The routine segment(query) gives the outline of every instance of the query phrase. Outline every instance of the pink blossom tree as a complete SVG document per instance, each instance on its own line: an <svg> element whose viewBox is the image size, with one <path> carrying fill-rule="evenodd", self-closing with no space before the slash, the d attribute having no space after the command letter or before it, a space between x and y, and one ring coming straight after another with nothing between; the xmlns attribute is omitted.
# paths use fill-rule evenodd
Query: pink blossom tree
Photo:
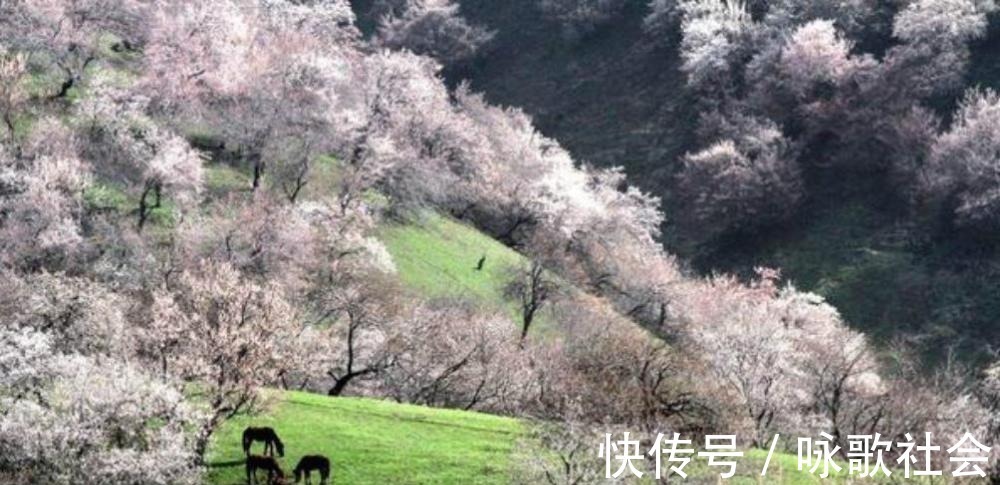
<svg viewBox="0 0 1000 485"><path fill-rule="evenodd" d="M175 302L162 302L156 306L164 315L153 315L153 320L165 319L181 333L181 338L171 337L172 332L161 332L162 337L172 340L153 347L171 354L160 357L160 362L166 361L168 373L193 384L196 394L205 404L207 416L199 427L193 449L196 456L203 459L211 436L224 420L254 407L259 397L259 387L276 384L282 360L290 358L290 346L297 329L295 313L286 301L280 288L273 284L259 284L240 274L229 264L207 261L199 267L190 269L181 275L174 288L167 288Z"/></svg>

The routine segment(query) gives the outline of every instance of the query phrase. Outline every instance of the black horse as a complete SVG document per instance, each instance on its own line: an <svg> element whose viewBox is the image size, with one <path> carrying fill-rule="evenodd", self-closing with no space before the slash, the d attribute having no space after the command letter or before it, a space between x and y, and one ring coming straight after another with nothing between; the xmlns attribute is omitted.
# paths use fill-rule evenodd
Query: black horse
<svg viewBox="0 0 1000 485"><path fill-rule="evenodd" d="M330 474L330 462L328 458L318 455L308 455L301 458L294 470L295 483L299 483L304 476L306 485L311 484L311 474L314 470L319 472L320 480L320 484L326 484Z"/></svg>
<svg viewBox="0 0 1000 485"><path fill-rule="evenodd" d="M248 485L255 485L257 482L257 471L262 470L267 472L267 485L284 484L284 473L280 466L274 458L269 456L249 455L246 461L246 467L247 481Z"/></svg>
<svg viewBox="0 0 1000 485"><path fill-rule="evenodd" d="M272 428L268 427L263 427L259 428L253 427L249 427L244 430L242 437L242 441L243 449L246 455L250 457L250 450L254 441L260 441L265 443L264 453L273 457L276 450L279 457L284 457L284 447L282 442Z"/></svg>

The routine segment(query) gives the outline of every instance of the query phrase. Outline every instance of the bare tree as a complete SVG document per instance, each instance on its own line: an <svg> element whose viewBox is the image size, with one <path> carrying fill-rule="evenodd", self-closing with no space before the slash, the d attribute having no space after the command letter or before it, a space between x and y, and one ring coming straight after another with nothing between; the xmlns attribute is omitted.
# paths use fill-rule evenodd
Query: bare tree
<svg viewBox="0 0 1000 485"><path fill-rule="evenodd" d="M536 317L538 312L554 298L558 289L556 282L549 276L546 270L539 261L532 261L531 263L519 268L510 269L512 279L506 286L504 290L506 296L516 301L519 305L521 320L520 342L523 344Z"/></svg>
<svg viewBox="0 0 1000 485"><path fill-rule="evenodd" d="M478 409L496 412L518 412L524 408L530 382L525 356L518 348L515 335L516 329L501 315L486 313L460 302L446 300L419 305L402 313L392 327L385 349L392 363L385 371L380 379L383 386L398 400L428 405L467 409Z"/></svg>
<svg viewBox="0 0 1000 485"><path fill-rule="evenodd" d="M600 432L584 422L538 422L531 425L530 439L524 440L518 449L523 451L519 455L520 467L518 471L526 482L545 483L552 485L581 485L602 483L606 482L603 464L594 451L594 444L600 442L602 436Z"/></svg>
<svg viewBox="0 0 1000 485"><path fill-rule="evenodd" d="M373 274L373 281L354 281L320 290L318 299L322 300L323 317L330 320L334 328L333 336L337 352L334 367L327 370L327 376L334 382L327 391L327 395L336 396L343 394L348 386L366 379L373 379L391 363L390 356L385 353L383 348L388 324L397 304L392 296Z"/></svg>

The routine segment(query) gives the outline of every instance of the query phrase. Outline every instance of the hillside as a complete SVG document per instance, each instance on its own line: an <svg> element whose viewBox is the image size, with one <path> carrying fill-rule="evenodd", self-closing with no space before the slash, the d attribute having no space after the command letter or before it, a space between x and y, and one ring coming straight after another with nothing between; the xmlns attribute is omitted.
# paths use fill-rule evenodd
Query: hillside
<svg viewBox="0 0 1000 485"><path fill-rule="evenodd" d="M995 322L1000 318L1000 296L993 290L1000 282L1000 263L993 240L942 225L943 215L928 211L915 213L892 194L892 181L883 169L813 170L805 180L808 195L795 217L783 224L707 242L698 240L702 235L675 225L680 208L672 181L682 155L700 147L694 133L698 113L680 68L678 30L652 37L642 32L642 18L649 12L646 0L627 0L621 13L584 37L568 39L560 25L542 15L535 0L501 2L461 0L462 15L497 32L493 41L475 61L453 65L445 71L450 84L466 81L493 102L520 107L533 116L541 132L560 141L580 161L604 166L622 165L632 183L663 198L667 220L661 241L668 250L683 257L701 274L725 272L749 276L758 265L780 268L784 279L803 290L818 293L839 309L854 327L874 335L881 342L916 335L931 355L944 346L953 347L972 362L990 358L987 346L1000 344ZM1000 27L993 21L985 39L974 41L966 85L997 86L995 46L1000 42ZM947 122L960 94L960 90L930 102ZM879 47L880 39L866 39L857 49ZM362 18L370 1L355 3ZM807 155L800 162L809 167L815 162Z"/></svg>
<svg viewBox="0 0 1000 485"><path fill-rule="evenodd" d="M380 238L385 244L392 257L400 279L405 285L429 297L465 298L490 307L509 307L503 296L503 287L509 277L509 269L526 263L522 255L492 239L473 228L432 212L426 212L410 223L388 223L380 230ZM480 258L485 258L482 269L476 269Z"/></svg>
<svg viewBox="0 0 1000 485"><path fill-rule="evenodd" d="M269 426L278 430L286 445L285 468L291 468L303 454L327 454L334 463L334 483L469 484L514 484L525 453L546 453L540 449L529 450L528 426L515 419L474 412L430 408L364 398L333 398L309 393L269 391L265 411L259 415L243 415L226 422L215 439L210 452L208 479L212 485L234 485L243 482L240 436L246 426ZM399 279L406 287L431 298L463 298L489 309L507 309L516 321L516 308L503 295L503 287L509 276L507 268L525 263L527 258L470 226L430 211L408 222L385 222L377 233L393 257ZM787 484L842 483L841 479L822 480L798 470L795 455L778 451L770 464L769 482ZM739 463L738 473L730 483L745 484L759 483L758 475L767 451L750 449ZM715 483L714 470L695 460L688 468L690 483ZM483 254L487 257L482 271L474 268ZM537 328L545 329L545 314Z"/></svg>
<svg viewBox="0 0 1000 485"><path fill-rule="evenodd" d="M0 485L242 485L249 470L290 472L306 456L330 457L334 484L571 484L676 482L659 457L686 467L685 484L853 483L878 471L846 467L858 451L889 465L924 451L916 469L1000 482L1000 362L975 367L952 356L983 364L1000 342L1000 93L994 87L1000 0L801 1L797 0L220 0L0 1ZM242 432L263 425L274 430L254 434L281 451L277 459L244 456ZM845 468L827 480L808 472L831 459Z"/></svg>
<svg viewBox="0 0 1000 485"><path fill-rule="evenodd" d="M277 429L285 442L287 455L280 463L290 469L302 455L319 453L330 457L334 464L334 483L469 484L516 484L525 453L546 453L530 440L528 425L516 419L474 412L431 408L363 398L336 398L300 392L269 391L267 409L260 415L243 415L226 422L213 443L210 453L208 479L211 485L233 485L241 483L243 475L240 436L246 426L269 426ZM386 222L378 233L393 257L399 280L407 287L429 297L464 298L490 309L505 308L514 314L512 303L503 296L502 288L508 278L507 267L526 263L525 257L472 227L432 212L426 212L408 223ZM768 483L796 485L851 482L843 473L825 480L798 470L794 450L778 450L769 466ZM766 450L746 449L736 476L726 483L743 484L760 483L759 474L767 455ZM689 465L687 483L716 483L715 470L696 460ZM487 262L481 271L475 265L483 254Z"/></svg>
<svg viewBox="0 0 1000 485"><path fill-rule="evenodd" d="M281 461L286 470L292 469L302 455L323 454L331 459L333 466L333 483L368 484L392 483L405 484L497 484L510 483L511 456L516 442L523 432L522 425L512 419L471 412L436 409L357 398L333 398L311 394L289 392L276 395L273 410L262 416L244 416L228 421L216 438L210 455L208 481L214 485L231 485L245 483L240 440L242 431L248 425L274 427L286 445L286 457Z"/></svg>
<svg viewBox="0 0 1000 485"><path fill-rule="evenodd" d="M271 409L260 415L238 417L227 422L216 437L210 450L208 480L210 485L235 485L245 483L240 440L242 431L246 426L267 426L275 428L285 444L287 454L280 461L287 471L305 454L324 454L330 458L334 468L332 483L367 484L501 484L516 483L517 457L529 452L525 426L517 420L473 412L436 409L361 398L336 398L296 392L270 392ZM823 480L798 470L795 455L779 452L772 459L767 477L769 483L796 485L846 482L838 478ZM746 456L739 460L738 475L726 483L741 484L759 483L759 472L766 458L765 450L748 450ZM686 469L690 475L684 483L715 483L713 470L696 459Z"/></svg>
<svg viewBox="0 0 1000 485"><path fill-rule="evenodd" d="M541 132L556 139L581 161L603 166L623 165L634 178L635 183L647 190L660 189L674 170L669 162L687 151L695 113L684 89L684 75L678 70L679 60L674 44L678 39L658 39L653 43L642 34L641 25L647 10L647 0L627 0L624 12L615 22L592 33L579 41L567 41L558 23L544 19L535 0L513 0L502 2L483 0L464 0L460 2L462 15L495 31L496 36L485 52L472 62L449 67L445 72L449 83L468 82L492 102L521 108L532 115ZM352 1L361 19L360 25L370 32L373 19L367 15L373 0Z"/></svg>

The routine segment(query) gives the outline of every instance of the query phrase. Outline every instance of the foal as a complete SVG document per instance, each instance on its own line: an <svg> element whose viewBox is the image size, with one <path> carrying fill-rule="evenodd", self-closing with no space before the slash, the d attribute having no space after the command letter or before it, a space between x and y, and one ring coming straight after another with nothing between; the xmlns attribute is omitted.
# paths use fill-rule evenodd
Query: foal
<svg viewBox="0 0 1000 485"><path fill-rule="evenodd" d="M284 457L284 449L283 444L273 429L269 427L263 427L259 428L249 427L244 430L242 437L242 444L245 455L250 456L250 449L254 441L260 441L265 443L264 454L274 457L275 449L279 457Z"/></svg>
<svg viewBox="0 0 1000 485"><path fill-rule="evenodd" d="M249 455L246 461L246 467L247 481L248 485L254 485L258 482L256 475L258 470L264 470L268 472L267 485L284 484L284 473L280 466L274 458L269 456Z"/></svg>
<svg viewBox="0 0 1000 485"><path fill-rule="evenodd" d="M330 474L330 462L328 458L318 455L308 455L301 458L294 470L295 483L299 483L304 476L306 485L311 485L311 474L314 470L318 471L320 478L320 485L326 484Z"/></svg>

